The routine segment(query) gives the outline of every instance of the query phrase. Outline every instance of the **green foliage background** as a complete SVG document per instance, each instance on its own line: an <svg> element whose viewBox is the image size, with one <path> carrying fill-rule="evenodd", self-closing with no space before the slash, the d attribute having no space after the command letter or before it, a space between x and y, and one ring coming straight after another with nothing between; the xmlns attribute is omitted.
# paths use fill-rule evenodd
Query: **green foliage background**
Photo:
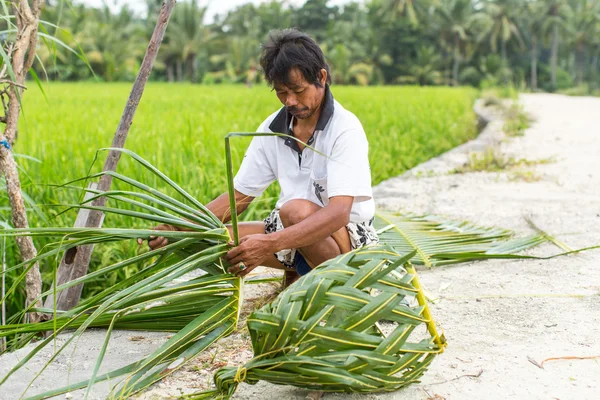
<svg viewBox="0 0 600 400"><path fill-rule="evenodd" d="M276 97L266 86L259 85L249 88L239 85L202 86L187 84L150 83L146 88L125 146L141 155L185 188L193 196L205 204L226 190L223 136L232 131L254 131L265 118L281 106ZM19 157L24 190L38 207L30 205L28 215L31 226L72 226L77 212L72 211L56 216L63 209L50 205L74 203L77 199L78 192L52 186L85 176L98 149L110 146L130 89L130 84L50 83L45 86L46 97L36 88L32 88L24 98L24 111L15 152L33 157L41 162ZM475 136L476 119L471 107L478 91L467 88L369 87L350 87L333 85L332 91L336 99L359 117L369 138L373 185L396 175ZM140 250L134 242L115 245L106 245L94 253L91 269L131 256ZM278 195L276 183L244 214L243 219L262 219L273 205ZM122 159L118 171L160 189L164 189L156 178L147 174L127 159ZM104 276L96 285L86 284L83 296L98 292L102 288L135 273L137 269L132 267L118 275ZM238 168L249 140L236 138L233 144L234 170ZM125 217L108 215L104 226L129 227L134 223ZM7 265L14 265L19 258L14 245L9 243ZM7 222L10 218L7 198L2 198L2 216ZM24 302L20 292L9 305L9 310ZM92 171L100 171L106 153L101 153ZM40 267L47 278L52 271L47 264ZM38 250L46 243L37 242Z"/></svg>
<svg viewBox="0 0 600 400"><path fill-rule="evenodd" d="M321 46L331 67L334 82L340 84L373 85L407 83L422 85L469 85L481 87L510 84L522 89L558 91L577 86L570 94L599 93L600 73L600 0L377 0L333 2L326 0L310 0L299 2L267 1L256 4L242 4L215 18L204 1L180 0L175 7L152 76L153 80L204 83L260 82L259 54L270 30L295 27L310 34ZM42 25L64 43L84 54L91 69L81 56L59 46L40 46L40 62L33 65L39 76L62 81L94 80L107 81L131 81L135 76L155 24L162 0L148 0L136 3L135 12L124 1L121 8L107 6L92 8L79 3L68 6L68 0L54 0L45 8L41 19L60 26L60 30L49 24Z"/></svg>

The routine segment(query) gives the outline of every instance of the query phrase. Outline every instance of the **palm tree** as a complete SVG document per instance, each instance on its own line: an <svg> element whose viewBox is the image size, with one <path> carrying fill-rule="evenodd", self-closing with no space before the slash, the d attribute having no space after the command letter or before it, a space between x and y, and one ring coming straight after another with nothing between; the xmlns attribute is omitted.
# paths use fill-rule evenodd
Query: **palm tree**
<svg viewBox="0 0 600 400"><path fill-rule="evenodd" d="M425 85L438 85L443 83L443 75L440 70L442 58L438 51L432 46L420 46L416 52L416 58L413 64L409 68L409 75L397 78L397 83L415 83L422 86Z"/></svg>
<svg viewBox="0 0 600 400"><path fill-rule="evenodd" d="M104 5L101 9L91 11L81 33L75 35L84 50L94 70L107 81L129 79L134 76L140 61L144 48L143 30L141 25L135 23L133 12L126 6L122 7L118 14L113 14L108 6Z"/></svg>
<svg viewBox="0 0 600 400"><path fill-rule="evenodd" d="M507 55L507 44L515 39L522 47L523 42L521 33L517 23L517 17L522 10L523 2L516 0L504 0L502 1L486 1L484 4L484 9L482 13L477 13L475 19L481 29L479 36L480 41L487 38L493 51L497 51L498 43L500 43L501 57L504 64L508 66Z"/></svg>
<svg viewBox="0 0 600 400"><path fill-rule="evenodd" d="M457 87L459 83L459 66L462 58L461 53L461 47L469 40L469 30L473 16L473 10L471 0L448 0L440 3L440 5L436 10L440 16L439 27L441 36L451 50L453 56L452 77L452 84Z"/></svg>
<svg viewBox="0 0 600 400"><path fill-rule="evenodd" d="M199 6L197 0L191 0L180 3L175 8L169 24L169 29L166 34L166 43L163 55L167 70L167 74L171 82L175 73L178 81L182 81L186 79L193 81L197 78L197 66L196 59L199 52L206 43L211 40L213 36L208 27L204 25L204 20L207 6Z"/></svg>
<svg viewBox="0 0 600 400"><path fill-rule="evenodd" d="M593 0L579 0L575 1L571 1L571 12L567 21L568 32L570 33L570 41L574 46L575 52L577 84L582 86L584 78L584 54L586 47L593 45L598 30L598 26L600 19L600 2Z"/></svg>
<svg viewBox="0 0 600 400"><path fill-rule="evenodd" d="M386 15L389 19L393 20L401 16L408 18L413 25L419 25L419 18L427 14L431 7L438 4L438 0L382 0L380 11L381 14Z"/></svg>
<svg viewBox="0 0 600 400"><path fill-rule="evenodd" d="M523 16L524 21L523 25L525 26L531 42L531 59L530 84L533 91L537 90L537 78L538 48L540 39L543 34L543 30L544 24L547 18L544 14L545 4L542 2L535 1L527 4L526 12Z"/></svg>
<svg viewBox="0 0 600 400"><path fill-rule="evenodd" d="M570 13L570 8L568 2L565 0L544 0L539 3L542 10L541 14L544 16L544 20L542 29L544 36L550 34L551 38L551 54L550 58L551 72L551 85L553 89L556 89L556 72L557 68L560 32L565 30L566 20L567 17Z"/></svg>

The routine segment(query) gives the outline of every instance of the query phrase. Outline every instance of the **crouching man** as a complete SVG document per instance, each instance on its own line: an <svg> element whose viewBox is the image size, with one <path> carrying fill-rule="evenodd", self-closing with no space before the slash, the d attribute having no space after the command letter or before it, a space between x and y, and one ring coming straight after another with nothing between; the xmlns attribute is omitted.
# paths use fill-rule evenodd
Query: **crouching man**
<svg viewBox="0 0 600 400"><path fill-rule="evenodd" d="M285 269L285 284L289 284L321 263L353 249L379 242L373 225L374 207L371 185L367 138L359 119L334 99L329 86L331 81L329 67L319 46L307 34L291 29L272 32L263 49L260 62L267 82L274 90L283 107L268 117L256 131L284 133L286 137L266 136L253 138L234 181L238 215L273 182L278 181L281 191L275 210L262 222L239 223L240 244L227 253L226 259L232 266L228 271L242 277L258 266ZM223 221L229 220L230 210L228 195L224 193L208 204L207 208ZM167 245L167 238L159 237L149 242L151 249ZM176 229L162 224L155 229Z"/></svg>

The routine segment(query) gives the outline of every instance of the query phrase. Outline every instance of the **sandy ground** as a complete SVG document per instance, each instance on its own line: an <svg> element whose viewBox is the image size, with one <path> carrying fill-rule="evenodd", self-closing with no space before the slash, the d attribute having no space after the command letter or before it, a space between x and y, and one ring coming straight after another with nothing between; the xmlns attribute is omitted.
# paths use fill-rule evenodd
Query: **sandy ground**
<svg viewBox="0 0 600 400"><path fill-rule="evenodd" d="M449 343L446 352L437 358L420 383L393 393L370 395L324 394L324 399L592 399L600 398L600 359L549 360L542 369L532 363L552 357L575 356L581 357L600 356L600 249L581 254L546 260L506 261L495 260L420 271L421 280L430 294L439 299L431 308ZM538 94L522 96L521 102L536 121L523 137L503 138L501 121L492 121L478 139L428 162L401 176L381 183L374 190L379 208L440 215L511 229L520 234L533 233L523 218L528 215L540 227L574 248L600 244L600 98L571 97ZM141 395L142 399L161 399L199 390L209 385L214 369L224 365L239 365L253 355L244 329L224 339L197 360ZM27 393L32 394L79 380L89 374L94 364L94 353L103 338L103 331L88 333L80 342L73 358L61 356ZM147 353L164 341L168 333L115 332L103 369L127 364L128 355ZM532 161L553 159L553 162L515 168L506 171L448 174L451 170L464 163L469 153L491 146L505 156ZM241 384L234 399L305 399L309 391L261 382L254 386ZM50 356L50 348L31 365L31 370L20 372L0 388L0 399L18 398L42 361ZM276 292L276 285L248 286L245 315L263 303L263 297ZM27 348L0 358L0 377L26 353ZM560 251L550 244L529 251L533 255L546 256ZM107 385L94 388L93 398L103 398L107 392ZM81 393L74 393L72 398L82 398Z"/></svg>

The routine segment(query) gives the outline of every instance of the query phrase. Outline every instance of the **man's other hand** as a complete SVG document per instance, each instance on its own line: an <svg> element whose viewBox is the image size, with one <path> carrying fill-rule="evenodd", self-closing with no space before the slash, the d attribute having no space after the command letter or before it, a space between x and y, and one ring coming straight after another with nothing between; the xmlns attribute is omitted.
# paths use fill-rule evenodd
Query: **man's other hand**
<svg viewBox="0 0 600 400"><path fill-rule="evenodd" d="M275 246L273 240L273 235L263 234L254 234L242 237L238 246L232 249L226 254L225 259L232 267L228 268L228 272L232 273L238 276L244 276L259 265L262 265L267 258L275 252ZM229 245L233 245L232 241Z"/></svg>
<svg viewBox="0 0 600 400"><path fill-rule="evenodd" d="M154 250L166 246L169 242L167 238L159 236L150 236L148 240L148 244L151 250ZM166 224L162 224L152 228L153 230L164 231L176 231L181 230L177 227L172 225ZM138 238L137 241L139 245L143 245L143 240L140 238Z"/></svg>

